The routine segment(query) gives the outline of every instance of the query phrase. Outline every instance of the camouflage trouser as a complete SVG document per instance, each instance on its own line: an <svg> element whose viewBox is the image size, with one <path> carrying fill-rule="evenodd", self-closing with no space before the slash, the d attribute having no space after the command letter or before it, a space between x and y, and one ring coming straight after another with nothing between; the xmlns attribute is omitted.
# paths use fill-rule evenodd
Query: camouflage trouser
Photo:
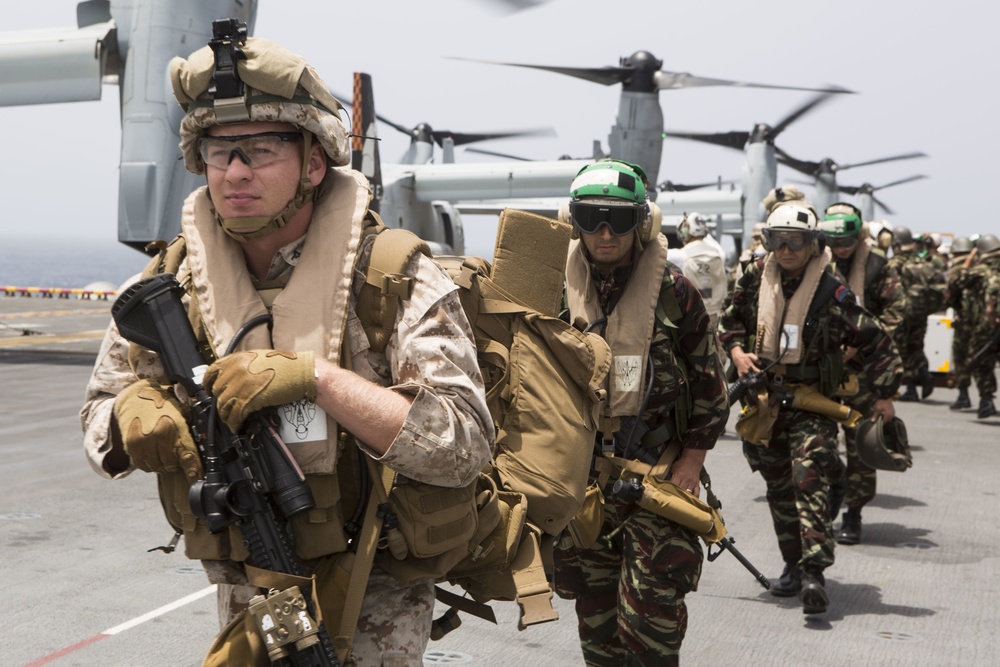
<svg viewBox="0 0 1000 667"><path fill-rule="evenodd" d="M861 509L876 496L876 470L863 463L859 457L856 445L856 440L858 429L844 427L846 456L847 460L845 505L853 509ZM845 404L860 412L864 419L869 419L873 413L876 397L863 385L858 394L844 400ZM867 384L862 375L861 385Z"/></svg>
<svg viewBox="0 0 1000 667"><path fill-rule="evenodd" d="M924 351L924 345L927 329L927 320L925 316L920 318L904 320L902 324L905 334L901 337L903 342L899 351L903 364L903 376L902 381L904 385L913 383L920 384L922 378L929 368L928 360Z"/></svg>
<svg viewBox="0 0 1000 667"><path fill-rule="evenodd" d="M973 347L973 332L972 327L964 322L956 322L953 327L952 358L956 387L961 388L968 388L971 383L971 374L969 366L969 362L975 351Z"/></svg>
<svg viewBox="0 0 1000 667"><path fill-rule="evenodd" d="M678 665L680 648L687 626L687 611L683 596L696 589L702 568L703 552L698 537L691 531L645 510L634 511L636 506L609 496L605 505L605 518L600 538L592 549L577 549L565 531L555 545L555 590L562 598L575 599L579 635L586 664L593 667L652 666ZM610 540L607 536L620 527Z"/></svg>
<svg viewBox="0 0 1000 667"><path fill-rule="evenodd" d="M996 393L997 383L994 371L998 358L996 346L986 351L969 369L975 380L980 397L991 397ZM973 355L989 343L995 331L988 327L979 327L973 332L972 341L972 351Z"/></svg>
<svg viewBox="0 0 1000 667"><path fill-rule="evenodd" d="M781 555L785 562L808 568L822 570L834 563L834 544L827 502L830 485L840 480L844 467L837 451L838 427L832 420L813 413L783 407L772 429L772 439L769 446L759 446L744 441L744 453L752 470L760 472L766 483L766 495Z"/></svg>

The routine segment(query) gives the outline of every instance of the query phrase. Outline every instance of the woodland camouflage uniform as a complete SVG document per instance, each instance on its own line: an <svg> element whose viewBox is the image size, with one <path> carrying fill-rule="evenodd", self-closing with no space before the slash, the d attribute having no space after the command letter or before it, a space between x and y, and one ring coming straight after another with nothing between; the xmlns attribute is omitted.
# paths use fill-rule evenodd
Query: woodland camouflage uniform
<svg viewBox="0 0 1000 667"><path fill-rule="evenodd" d="M989 254L971 269L970 281L974 281L979 290L980 299L977 305L980 309L981 316L973 321L972 346L973 355L988 344L997 329L997 312L1000 295L1000 254ZM994 345L982 355L970 367L970 371L975 380L981 402L988 397L991 401L997 390L997 383L994 370L998 359L998 346Z"/></svg>
<svg viewBox="0 0 1000 667"><path fill-rule="evenodd" d="M771 442L766 447L744 442L744 453L752 470L761 474L767 485L767 498L781 555L787 567L807 572L820 572L834 563L834 549L828 503L830 485L839 481L845 471L837 452L838 424L820 414L782 406L771 430ZM855 298L845 284L832 298L818 308L801 335L802 362L789 368L785 381L792 386L796 375L811 383L819 376L824 359L836 358L844 347L858 348L856 359L864 368L873 394L880 399L891 398L898 388L902 373L900 358L893 341L873 316L857 305ZM730 307L722 314L719 327L720 339L727 352L738 346L748 352L756 349L755 333L758 329L758 298L765 259L761 259L749 266L735 289ZM801 278L790 278L781 273L781 287L787 301L801 283ZM775 383L775 374L768 372L769 379Z"/></svg>
<svg viewBox="0 0 1000 667"><path fill-rule="evenodd" d="M696 589L702 568L703 552L697 533L618 498L607 488L601 537L592 549L577 549L565 532L555 547L555 589L562 598L575 599L581 641L586 665L614 667L625 665L675 665L687 625L687 611L683 596ZM682 401L682 375L677 364L684 363L693 404L682 441L684 448L711 449L724 429L728 414L728 404L717 345L700 293L669 263L663 277L660 302L665 290L671 290L682 314L675 336L659 320L655 323L649 352L654 368L652 390L634 439L647 431L674 422L673 408ZM591 265L591 276L605 316L611 312L627 287L632 265L615 269L606 279ZM631 446L629 458L655 463L675 435L650 447ZM618 456L625 452L624 439L633 429L625 418L615 443Z"/></svg>
<svg viewBox="0 0 1000 667"><path fill-rule="evenodd" d="M875 317L899 349L901 345L900 332L906 306L906 295L897 272L888 262L883 260L872 280L866 279L866 287L864 291L864 308ZM844 503L848 509L859 510L874 498L876 491L876 471L863 463L860 459L855 442L858 429L844 427L847 458L846 492ZM875 401L878 397L873 390L871 382L866 378L861 361L855 356L846 362L846 372L859 375L859 391L856 395L844 398L843 402L858 411L867 419L872 415ZM846 261L835 260L838 276L843 279L849 274L850 262L856 257L856 253ZM835 518L835 507L831 517Z"/></svg>
<svg viewBox="0 0 1000 667"><path fill-rule="evenodd" d="M985 287L982 283L983 275L965 267L962 258L956 258L956 265L952 266L947 275L947 285L945 306L953 309L954 315L952 325L953 336L952 343L952 361L954 368L955 386L961 390L969 387L971 383L971 369L969 363L976 349L973 345L973 335L975 327L984 319L984 302L982 297Z"/></svg>
<svg viewBox="0 0 1000 667"><path fill-rule="evenodd" d="M899 352L903 362L903 382L909 389L919 384L926 386L925 395L930 393L929 363L924 350L928 316L939 308L945 292L945 280L943 272L932 262L925 261L916 250L895 250L889 262L898 274L906 294L906 308L898 339L900 343Z"/></svg>

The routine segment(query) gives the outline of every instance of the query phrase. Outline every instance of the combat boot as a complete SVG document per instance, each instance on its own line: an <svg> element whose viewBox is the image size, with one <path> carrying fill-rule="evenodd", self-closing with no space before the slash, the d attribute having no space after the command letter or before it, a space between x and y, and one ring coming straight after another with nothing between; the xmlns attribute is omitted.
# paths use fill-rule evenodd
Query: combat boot
<svg viewBox="0 0 1000 667"><path fill-rule="evenodd" d="M984 419L996 415L997 411L994 404L992 396L981 396L977 417L979 419Z"/></svg>
<svg viewBox="0 0 1000 667"><path fill-rule="evenodd" d="M861 508L849 508L843 513L841 525L836 534L836 540L838 544L847 545L855 545L860 543L861 539Z"/></svg>
<svg viewBox="0 0 1000 667"><path fill-rule="evenodd" d="M972 406L967 387L959 387L959 396L949 407L950 410L960 410L973 407Z"/></svg>
<svg viewBox="0 0 1000 667"><path fill-rule="evenodd" d="M838 482L831 484L828 495L828 501L827 505L828 513L831 523L839 513L847 491L847 479L843 476Z"/></svg>
<svg viewBox="0 0 1000 667"><path fill-rule="evenodd" d="M898 400L902 402L915 402L919 401L919 397L918 397L914 383L909 383L905 392L898 397Z"/></svg>
<svg viewBox="0 0 1000 667"><path fill-rule="evenodd" d="M802 589L802 573L800 569L796 564L786 563L785 567L779 579L773 581L770 590L771 594L780 597L790 597L795 595Z"/></svg>
<svg viewBox="0 0 1000 667"><path fill-rule="evenodd" d="M808 615L824 613L828 610L829 600L825 587L825 578L821 571L813 568L805 569L802 578L802 588L799 594L799 599L803 606L803 613Z"/></svg>
<svg viewBox="0 0 1000 667"><path fill-rule="evenodd" d="M928 398L932 393L935 387L933 375L926 369L922 374L921 398L924 399Z"/></svg>

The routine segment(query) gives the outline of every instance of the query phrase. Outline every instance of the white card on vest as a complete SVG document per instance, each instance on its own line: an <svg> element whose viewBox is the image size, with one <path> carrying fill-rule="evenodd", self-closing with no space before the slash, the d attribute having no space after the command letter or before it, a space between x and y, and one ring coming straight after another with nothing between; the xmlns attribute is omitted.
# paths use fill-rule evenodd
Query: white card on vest
<svg viewBox="0 0 1000 667"><path fill-rule="evenodd" d="M799 345L799 329L798 325L792 324L783 324L783 331L786 337L786 346L788 350L798 349Z"/></svg>
<svg viewBox="0 0 1000 667"><path fill-rule="evenodd" d="M279 419L279 435L285 443L298 443L327 440L327 414L313 401L306 398L301 400L278 406L277 411Z"/></svg>
<svg viewBox="0 0 1000 667"><path fill-rule="evenodd" d="M614 357L614 365L615 391L623 393L638 391L641 377L640 367L642 358L636 355L623 355Z"/></svg>

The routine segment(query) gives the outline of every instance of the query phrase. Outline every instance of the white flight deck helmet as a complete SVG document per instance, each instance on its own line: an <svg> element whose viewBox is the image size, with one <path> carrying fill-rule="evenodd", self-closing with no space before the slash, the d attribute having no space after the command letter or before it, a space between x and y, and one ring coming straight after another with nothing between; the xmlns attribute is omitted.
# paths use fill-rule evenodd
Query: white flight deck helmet
<svg viewBox="0 0 1000 667"><path fill-rule="evenodd" d="M338 114L344 108L330 93L316 72L301 57L270 41L247 36L246 25L235 19L213 21L213 38L208 45L192 53L187 59L176 57L169 63L169 73L175 97L185 112L180 129L180 145L186 168L194 174L205 174L205 165L199 150L199 143L207 128L214 125L256 121L289 123L303 132L304 145L302 172L296 195L281 212L272 218L220 220L227 234L238 240L250 240L268 235L285 224L293 215L316 196L316 191L307 175L309 153L313 140L321 145L331 166L344 166L350 163L351 156L348 129ZM260 229L248 234L239 234L229 228L254 226L259 221Z"/></svg>
<svg viewBox="0 0 1000 667"><path fill-rule="evenodd" d="M697 212L686 213L677 228L677 235L682 244L688 243L688 241L701 238L708 236L709 232L706 218Z"/></svg>

